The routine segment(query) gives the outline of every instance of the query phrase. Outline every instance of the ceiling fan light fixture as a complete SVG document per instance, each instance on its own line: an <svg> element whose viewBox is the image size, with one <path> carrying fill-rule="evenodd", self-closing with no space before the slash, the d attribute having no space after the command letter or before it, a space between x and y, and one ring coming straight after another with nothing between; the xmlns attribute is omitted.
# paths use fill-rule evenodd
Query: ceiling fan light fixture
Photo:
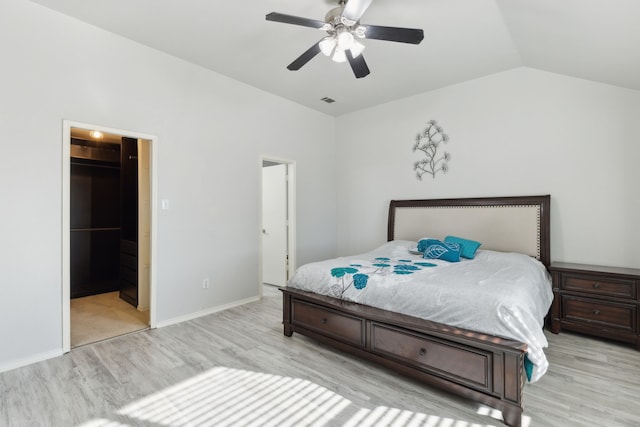
<svg viewBox="0 0 640 427"><path fill-rule="evenodd" d="M340 19L340 23L348 27L350 27L354 26L357 22L358 21L351 20L343 16L341 16Z"/></svg>
<svg viewBox="0 0 640 427"><path fill-rule="evenodd" d="M334 36L327 37L320 42L320 48L323 53L328 56L332 56L332 60L335 62L342 63L347 61L346 51L349 50L353 58L358 57L364 50L365 46L354 38L354 36L348 29L343 29Z"/></svg>
<svg viewBox="0 0 640 427"><path fill-rule="evenodd" d="M341 32L340 30L336 36L337 45L340 49L345 50L351 49L355 41L353 34L344 28Z"/></svg>
<svg viewBox="0 0 640 427"><path fill-rule="evenodd" d="M355 40L350 50L353 57L354 58L358 57L364 50L365 49L365 45Z"/></svg>
<svg viewBox="0 0 640 427"><path fill-rule="evenodd" d="M335 62L342 63L347 61L347 58L344 50L339 47L336 47L335 51L331 59Z"/></svg>
<svg viewBox="0 0 640 427"><path fill-rule="evenodd" d="M329 36L323 39L319 44L320 49L322 53L326 56L331 56L331 55L337 44L335 37Z"/></svg>

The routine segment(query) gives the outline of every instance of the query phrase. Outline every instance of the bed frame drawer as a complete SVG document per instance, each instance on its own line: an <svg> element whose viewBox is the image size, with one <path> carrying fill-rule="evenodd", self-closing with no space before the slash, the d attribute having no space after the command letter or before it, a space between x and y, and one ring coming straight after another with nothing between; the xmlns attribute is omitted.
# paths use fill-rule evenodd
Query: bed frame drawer
<svg viewBox="0 0 640 427"><path fill-rule="evenodd" d="M372 322L371 327L371 352L390 356L441 376L485 390L490 390L491 386L490 382L492 361L492 354L488 352L483 352L443 340L438 340L414 334L407 331Z"/></svg>
<svg viewBox="0 0 640 427"><path fill-rule="evenodd" d="M392 370L422 382L501 410L506 424L516 427L521 427L522 405L522 390L525 378L523 366L526 344L494 336L489 340L484 334L384 310L294 289L282 288L284 335L290 337L295 331L341 350L380 364Z"/></svg>
<svg viewBox="0 0 640 427"><path fill-rule="evenodd" d="M301 326L326 336L360 346L364 348L365 342L365 323L363 319L346 315L321 306L297 300L292 302L292 323L297 326Z"/></svg>

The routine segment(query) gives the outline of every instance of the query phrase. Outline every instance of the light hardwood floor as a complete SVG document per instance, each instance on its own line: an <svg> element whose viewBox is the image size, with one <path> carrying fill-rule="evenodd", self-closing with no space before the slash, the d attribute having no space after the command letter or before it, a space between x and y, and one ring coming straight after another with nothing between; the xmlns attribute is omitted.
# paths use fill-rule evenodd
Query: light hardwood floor
<svg viewBox="0 0 640 427"><path fill-rule="evenodd" d="M161 329L147 330L78 348L64 356L0 374L0 426L73 426L96 427L148 426L300 426L420 426L443 427L502 426L499 415L479 405L424 386L408 378L400 377L375 365L335 351L297 334L290 338L283 336L281 322L281 300L279 292L267 287L261 301ZM640 353L631 347L566 333L558 335L547 334L551 345L547 353L551 367L539 382L525 386L525 409L522 426L640 426Z"/></svg>

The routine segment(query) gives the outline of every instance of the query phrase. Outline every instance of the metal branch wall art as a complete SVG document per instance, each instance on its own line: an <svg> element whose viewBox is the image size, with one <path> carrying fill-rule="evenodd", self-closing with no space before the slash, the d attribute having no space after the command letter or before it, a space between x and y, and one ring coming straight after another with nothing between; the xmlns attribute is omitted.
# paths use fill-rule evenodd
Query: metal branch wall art
<svg viewBox="0 0 640 427"><path fill-rule="evenodd" d="M435 120L430 120L424 130L416 135L415 143L413 147L413 151L423 151L425 158L414 163L414 167L417 179L422 180L423 175L430 174L433 179L438 171L445 173L448 171L448 163L450 159L450 153L445 151L438 158L439 152L440 144L448 142L449 138Z"/></svg>

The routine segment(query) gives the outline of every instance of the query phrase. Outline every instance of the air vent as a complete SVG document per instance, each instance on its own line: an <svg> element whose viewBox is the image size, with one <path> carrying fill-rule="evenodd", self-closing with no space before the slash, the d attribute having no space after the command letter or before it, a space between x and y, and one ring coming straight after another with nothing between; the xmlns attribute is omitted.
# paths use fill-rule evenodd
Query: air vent
<svg viewBox="0 0 640 427"><path fill-rule="evenodd" d="M324 97L320 99L325 102L331 104L329 103L333 103L336 101L333 99L328 97Z"/></svg>

